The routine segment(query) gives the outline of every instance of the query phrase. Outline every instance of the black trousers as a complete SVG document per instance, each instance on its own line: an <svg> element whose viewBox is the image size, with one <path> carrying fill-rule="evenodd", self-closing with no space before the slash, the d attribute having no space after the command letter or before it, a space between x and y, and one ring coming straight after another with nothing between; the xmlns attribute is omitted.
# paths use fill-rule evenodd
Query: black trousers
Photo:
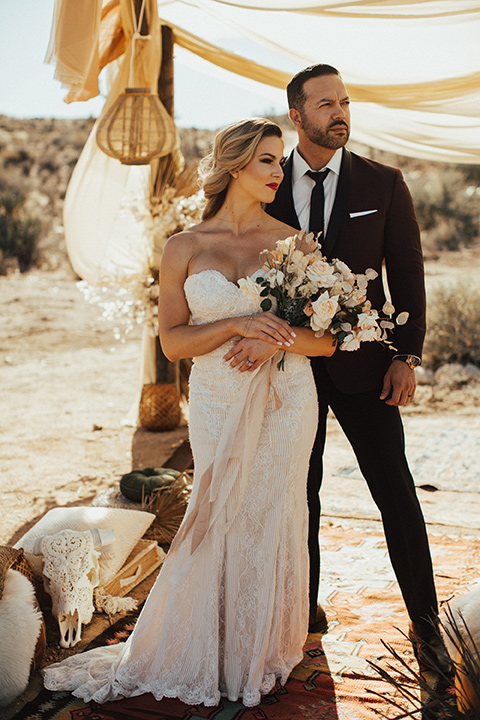
<svg viewBox="0 0 480 720"><path fill-rule="evenodd" d="M380 388L372 392L349 395L340 392L332 383L321 359L314 359L312 364L319 400L319 426L311 457L308 482L310 576L310 609L316 609L320 575L319 528L321 508L319 494L322 481L327 411L331 407L354 451L373 498L381 513L389 555L411 621L418 622L436 615L438 610L431 558L425 523L405 454L404 432L399 410L379 399Z"/></svg>

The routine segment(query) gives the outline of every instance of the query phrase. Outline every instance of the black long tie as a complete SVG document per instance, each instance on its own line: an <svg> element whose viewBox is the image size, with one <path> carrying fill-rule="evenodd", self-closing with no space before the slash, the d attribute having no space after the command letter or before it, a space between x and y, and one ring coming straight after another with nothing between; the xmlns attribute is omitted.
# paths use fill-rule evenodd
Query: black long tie
<svg viewBox="0 0 480 720"><path fill-rule="evenodd" d="M312 178L315 182L315 185L312 190L310 208L309 231L315 233L324 232L324 208L325 200L323 183L330 170L328 167L326 170L320 171L316 171L308 170L305 174Z"/></svg>

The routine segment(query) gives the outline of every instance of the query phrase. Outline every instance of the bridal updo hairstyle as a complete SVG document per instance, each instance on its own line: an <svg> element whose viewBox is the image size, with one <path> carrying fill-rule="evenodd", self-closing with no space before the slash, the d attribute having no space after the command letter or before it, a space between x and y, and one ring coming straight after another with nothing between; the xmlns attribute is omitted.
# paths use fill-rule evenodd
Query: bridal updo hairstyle
<svg viewBox="0 0 480 720"><path fill-rule="evenodd" d="M202 220L207 220L216 214L224 202L233 173L243 169L251 160L261 139L270 136L282 138L281 128L275 123L265 118L250 118L230 125L218 132L214 140L213 152L205 157L199 164L199 173L206 200L206 204L202 216Z"/></svg>

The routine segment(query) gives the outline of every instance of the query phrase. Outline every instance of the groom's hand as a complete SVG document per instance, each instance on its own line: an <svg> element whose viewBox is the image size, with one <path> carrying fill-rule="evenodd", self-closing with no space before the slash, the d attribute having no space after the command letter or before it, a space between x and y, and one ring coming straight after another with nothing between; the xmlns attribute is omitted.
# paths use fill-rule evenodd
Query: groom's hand
<svg viewBox="0 0 480 720"><path fill-rule="evenodd" d="M406 363L400 360L393 360L385 375L382 391L379 399L385 400L386 404L397 406L403 406L412 401L415 393L416 386L415 371L409 367Z"/></svg>
<svg viewBox="0 0 480 720"><path fill-rule="evenodd" d="M244 338L233 343L232 347L223 359L230 362L230 367L237 368L241 372L255 370L278 351L278 347L259 339Z"/></svg>

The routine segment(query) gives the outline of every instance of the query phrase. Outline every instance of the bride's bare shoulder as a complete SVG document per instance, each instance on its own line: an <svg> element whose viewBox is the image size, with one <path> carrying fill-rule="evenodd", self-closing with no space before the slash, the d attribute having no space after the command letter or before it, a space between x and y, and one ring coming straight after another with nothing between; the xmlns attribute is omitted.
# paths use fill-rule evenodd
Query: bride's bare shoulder
<svg viewBox="0 0 480 720"><path fill-rule="evenodd" d="M194 254L202 235L202 225L205 223L201 223L177 233L169 238L163 250L163 254L188 255L190 256Z"/></svg>
<svg viewBox="0 0 480 720"><path fill-rule="evenodd" d="M270 227L272 231L278 233L278 239L284 238L293 235L298 234L299 230L287 224L280 221L275 218L271 217L271 223Z"/></svg>
<svg viewBox="0 0 480 720"><path fill-rule="evenodd" d="M170 237L165 245L162 255L162 262L165 268L167 266L187 271L186 270L192 258L200 252L205 242L205 238L209 230L209 221L204 221Z"/></svg>

